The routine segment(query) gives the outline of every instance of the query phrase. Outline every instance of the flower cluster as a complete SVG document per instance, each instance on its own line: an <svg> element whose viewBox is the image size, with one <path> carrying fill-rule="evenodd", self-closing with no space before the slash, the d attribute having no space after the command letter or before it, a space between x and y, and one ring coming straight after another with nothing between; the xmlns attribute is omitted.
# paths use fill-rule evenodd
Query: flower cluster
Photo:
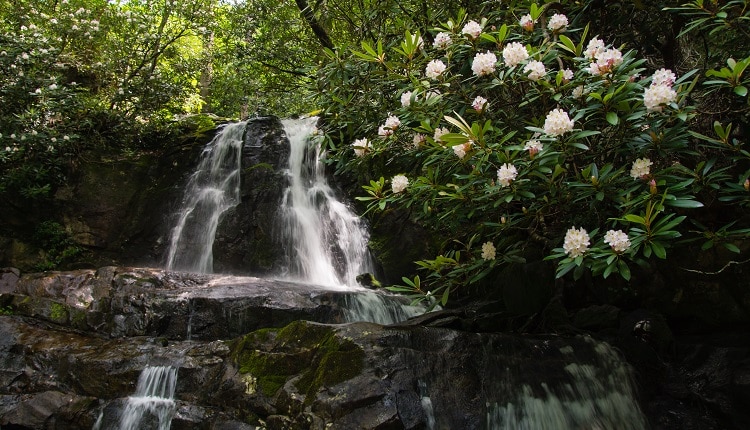
<svg viewBox="0 0 750 430"><path fill-rule="evenodd" d="M557 13L549 18L548 25L548 29L554 32L564 32L569 23L568 19L565 15Z"/></svg>
<svg viewBox="0 0 750 430"><path fill-rule="evenodd" d="M532 158L537 154L543 150L543 145L539 140L533 139L528 141L527 141L524 146L524 150L527 150Z"/></svg>
<svg viewBox="0 0 750 430"><path fill-rule="evenodd" d="M356 156L360 157L365 155L370 150L371 146L369 141L367 138L357 139L351 145L353 148Z"/></svg>
<svg viewBox="0 0 750 430"><path fill-rule="evenodd" d="M392 191L397 194L403 192L408 186L409 182L407 177L399 174L394 176L391 181Z"/></svg>
<svg viewBox="0 0 750 430"><path fill-rule="evenodd" d="M394 131L400 126L401 122L398 117L393 115L389 115L384 124L379 127L378 132L379 136L383 137L387 137L393 134Z"/></svg>
<svg viewBox="0 0 750 430"><path fill-rule="evenodd" d="M518 173L516 168L513 164L504 163L497 171L497 176L498 182L501 186L505 187L509 186L512 181L516 179Z"/></svg>
<svg viewBox="0 0 750 430"><path fill-rule="evenodd" d="M446 69L446 65L442 61L438 59L434 59L429 62L426 67L425 74L428 78L435 79L441 76Z"/></svg>
<svg viewBox="0 0 750 430"><path fill-rule="evenodd" d="M659 69L653 74L650 86L644 90L644 105L649 112L661 112L664 106L669 104L675 101L677 97L676 91L672 87L676 79L676 75L671 70L665 69Z"/></svg>
<svg viewBox="0 0 750 430"><path fill-rule="evenodd" d="M433 47L440 50L445 50L452 45L452 40L450 34L445 32L439 32L435 37L433 43Z"/></svg>
<svg viewBox="0 0 750 430"><path fill-rule="evenodd" d="M472 142L470 141L463 144L456 145L452 146L454 153L459 159L463 159L465 157L466 153L470 151L472 147Z"/></svg>
<svg viewBox="0 0 750 430"><path fill-rule="evenodd" d="M526 31L533 31L535 23L530 14L525 14L519 21L519 25Z"/></svg>
<svg viewBox="0 0 750 430"><path fill-rule="evenodd" d="M597 76L603 76L610 73L623 62L622 52L615 48L607 48L603 41L595 37L590 40L584 53L584 57L592 61L587 69L590 74Z"/></svg>
<svg viewBox="0 0 750 430"><path fill-rule="evenodd" d="M611 246L611 247L615 252L620 253L624 252L630 247L631 243L628 237L628 235L621 230L610 230L605 234L604 241L605 243Z"/></svg>
<svg viewBox="0 0 750 430"><path fill-rule="evenodd" d="M494 260L496 257L496 249L493 243L491 242L487 242L482 245L482 249L481 258L487 261Z"/></svg>
<svg viewBox="0 0 750 430"><path fill-rule="evenodd" d="M436 127L434 131L433 139L436 143L437 142L441 141L441 137L444 135L449 133L448 129L444 127Z"/></svg>
<svg viewBox="0 0 750 430"><path fill-rule="evenodd" d="M574 258L584 255L589 248L590 242L590 238L586 230L582 228L578 229L572 226L566 233L564 240L563 249L569 257Z"/></svg>
<svg viewBox="0 0 750 430"><path fill-rule="evenodd" d="M545 65L541 61L533 60L528 63L524 68L524 72L528 74L528 78L533 81L536 81L545 76L546 72Z"/></svg>
<svg viewBox="0 0 750 430"><path fill-rule="evenodd" d="M406 91L401 95L400 99L402 107L409 107L411 103L412 94L414 94L410 91Z"/></svg>
<svg viewBox="0 0 750 430"><path fill-rule="evenodd" d="M476 111L481 113L486 107L488 102L486 98L479 96L478 96L473 100L472 104L472 108Z"/></svg>
<svg viewBox="0 0 750 430"><path fill-rule="evenodd" d="M529 56L528 50L525 46L518 42L511 42L504 47L502 54L505 65L509 67L513 67L517 65L526 60Z"/></svg>
<svg viewBox="0 0 750 430"><path fill-rule="evenodd" d="M468 35L467 36L472 39L475 39L479 37L482 31L481 25L475 21L471 20L462 28L462 34Z"/></svg>
<svg viewBox="0 0 750 430"><path fill-rule="evenodd" d="M634 161L629 175L635 179L643 179L647 177L650 173L650 167L653 163L647 158L639 158Z"/></svg>
<svg viewBox="0 0 750 430"><path fill-rule="evenodd" d="M572 131L575 121L569 118L568 113L559 108L556 108L549 112L545 119L544 128L545 133L552 136L559 136L567 132Z"/></svg>
<svg viewBox="0 0 750 430"><path fill-rule="evenodd" d="M476 76L483 76L491 74L495 71L495 66L497 62L497 58L495 54L489 51L485 53L477 53L472 63L472 70Z"/></svg>

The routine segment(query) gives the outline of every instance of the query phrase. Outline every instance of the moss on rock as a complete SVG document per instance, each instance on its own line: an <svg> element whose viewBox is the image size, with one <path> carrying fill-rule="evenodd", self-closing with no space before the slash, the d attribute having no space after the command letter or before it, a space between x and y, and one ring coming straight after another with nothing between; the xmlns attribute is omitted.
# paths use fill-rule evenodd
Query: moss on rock
<svg viewBox="0 0 750 430"><path fill-rule="evenodd" d="M248 386L247 393L259 393L268 397L274 396L290 379L295 378L294 387L305 396L305 403L311 403L321 388L341 383L358 375L363 369L364 352L360 346L338 334L332 326L302 321L292 323L281 329L264 329L253 332L235 341L232 345L231 357L239 368L243 378Z"/></svg>

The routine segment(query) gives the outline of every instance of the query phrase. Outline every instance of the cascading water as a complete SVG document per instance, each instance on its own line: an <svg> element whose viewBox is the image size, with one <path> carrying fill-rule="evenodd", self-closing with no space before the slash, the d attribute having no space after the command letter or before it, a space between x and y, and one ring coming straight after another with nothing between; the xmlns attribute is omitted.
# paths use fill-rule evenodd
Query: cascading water
<svg viewBox="0 0 750 430"><path fill-rule="evenodd" d="M314 139L317 117L296 120L285 120L284 125L290 144L290 153L287 173L289 184L282 199L283 237L285 243L289 244L287 257L289 272L285 274L287 278L325 286L344 288L352 291L346 298L344 316L347 321L366 321L389 324L401 321L424 312L424 308L407 305L391 297L357 288L356 276L365 273L372 273L374 269L368 249L369 232L360 218L336 196L336 192L328 183L319 143Z"/></svg>
<svg viewBox="0 0 750 430"><path fill-rule="evenodd" d="M326 286L357 286L356 276L373 270L367 247L369 235L360 218L345 204L340 201L326 179L320 145L310 136L314 133L317 117L298 120L287 120L283 121L290 143L290 153L287 173L289 185L282 199L283 233L284 242L290 244L288 256L289 270L287 277Z"/></svg>
<svg viewBox="0 0 750 430"><path fill-rule="evenodd" d="M213 255L212 251L215 234L221 215L228 209L237 205L240 200L240 175L242 143L246 122L226 124L203 151L199 166L187 185L177 223L172 232L166 266L167 270L176 270L210 274L213 270Z"/></svg>
<svg viewBox="0 0 750 430"><path fill-rule="evenodd" d="M127 399L125 406L117 421L106 424L101 424L104 420L104 411L102 411L92 430L108 429L115 430L137 430L146 428L156 430L170 430L171 422L176 410L174 399L177 377L177 368L169 366L149 366L143 369L139 377L135 393Z"/></svg>

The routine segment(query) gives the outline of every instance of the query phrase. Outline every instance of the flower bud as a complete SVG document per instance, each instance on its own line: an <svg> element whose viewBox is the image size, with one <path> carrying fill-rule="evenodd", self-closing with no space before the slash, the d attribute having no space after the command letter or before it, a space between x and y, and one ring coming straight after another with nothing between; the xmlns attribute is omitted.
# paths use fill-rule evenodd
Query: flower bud
<svg viewBox="0 0 750 430"><path fill-rule="evenodd" d="M657 190L656 183L655 179L651 179L649 182L650 192L652 195L656 194Z"/></svg>
<svg viewBox="0 0 750 430"><path fill-rule="evenodd" d="M590 178L591 183L595 186L598 185L598 178L596 176L592 175Z"/></svg>
<svg viewBox="0 0 750 430"><path fill-rule="evenodd" d="M744 188L746 191L750 191L750 179L746 179L743 184Z"/></svg>

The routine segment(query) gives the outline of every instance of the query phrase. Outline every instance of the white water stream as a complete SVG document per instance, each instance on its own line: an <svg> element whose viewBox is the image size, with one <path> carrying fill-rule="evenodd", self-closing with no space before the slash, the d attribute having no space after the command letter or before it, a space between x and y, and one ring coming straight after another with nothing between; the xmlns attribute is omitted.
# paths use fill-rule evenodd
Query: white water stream
<svg viewBox="0 0 750 430"><path fill-rule="evenodd" d="M225 211L237 205L240 200L240 176L243 135L247 123L240 122L225 125L204 149L197 169L190 179L186 189L176 225L172 231L166 267L169 270L175 270L200 273L211 273L213 269L213 254L212 250L216 231L220 218Z"/></svg>

